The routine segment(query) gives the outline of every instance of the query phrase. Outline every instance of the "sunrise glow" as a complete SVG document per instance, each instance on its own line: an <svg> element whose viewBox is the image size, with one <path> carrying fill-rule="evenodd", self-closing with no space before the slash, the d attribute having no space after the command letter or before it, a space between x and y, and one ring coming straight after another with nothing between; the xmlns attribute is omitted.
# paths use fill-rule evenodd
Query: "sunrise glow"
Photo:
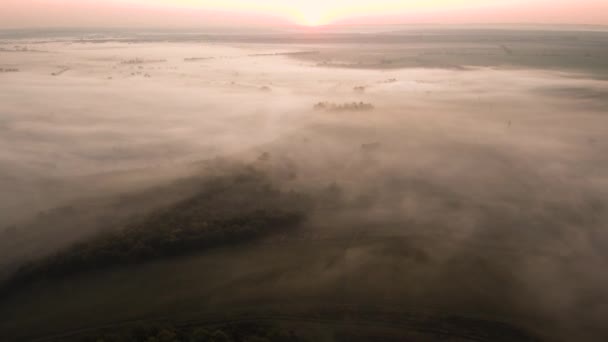
<svg viewBox="0 0 608 342"><path fill-rule="evenodd" d="M276 0L172 0L110 0L106 1L84 0L4 0L0 16L0 27L42 26L53 27L92 26L106 25L123 27L134 26L176 26L189 27L219 25L290 25L315 26L346 23L351 24L404 24L427 23L456 24L469 23L516 23L585 24L608 25L608 1L599 0L425 0L400 1L396 0L294 0L290 1Z"/></svg>
<svg viewBox="0 0 608 342"><path fill-rule="evenodd" d="M238 11L270 15L301 25L310 26L324 25L354 17L392 15L400 13L414 13L423 11L442 10L466 8L473 8L481 6L521 3L522 0L428 0L397 1L393 0L351 0L347 1L343 0L328 1L320 0L296 0L287 2L279 0L251 1L245 0L226 0L222 1L206 0L180 0L176 1L160 0L145 1L141 0L131 0L130 3L140 6L154 6L178 8L193 10L217 10Z"/></svg>

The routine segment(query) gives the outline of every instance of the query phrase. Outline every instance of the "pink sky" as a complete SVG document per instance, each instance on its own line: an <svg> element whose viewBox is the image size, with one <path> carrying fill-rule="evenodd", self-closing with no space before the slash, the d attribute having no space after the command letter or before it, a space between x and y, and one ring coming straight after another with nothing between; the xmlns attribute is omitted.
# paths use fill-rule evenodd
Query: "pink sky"
<svg viewBox="0 0 608 342"><path fill-rule="evenodd" d="M608 25L608 0L485 0L453 0L405 1L377 0L325 1L309 0L304 1L258 0L214 0L106 0L102 1L84 0L0 0L0 28L47 27L198 27L222 25L274 25L297 24L306 25L340 23L357 24L377 24L381 23L400 24L434 23L453 24L478 23L575 24Z"/></svg>

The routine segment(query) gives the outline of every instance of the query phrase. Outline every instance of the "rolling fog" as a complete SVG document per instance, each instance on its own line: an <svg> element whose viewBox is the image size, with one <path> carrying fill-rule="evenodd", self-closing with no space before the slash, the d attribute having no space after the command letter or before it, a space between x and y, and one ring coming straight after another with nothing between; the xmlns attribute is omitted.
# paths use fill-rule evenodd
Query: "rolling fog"
<svg viewBox="0 0 608 342"><path fill-rule="evenodd" d="M385 289L356 277L377 293L432 297L444 307L542 318L544 325L575 334L585 331L592 337L607 333L600 323L608 313L606 234L608 195L608 82L577 71L518 67L414 68L336 68L292 52L314 52L327 47L318 45L170 42L129 43L125 42L82 43L77 40L43 41L5 39L0 46L0 68L18 68L17 72L0 72L0 227L6 228L0 246L4 264L18 263L38 253L49 253L101 228L95 223L49 227L53 243L37 240L36 229L45 225L45 213L65 206L78 208L94 201L136 193L197 174L201 162L219 159L251 165L269 173L283 187L330 198L325 205L311 214L304 230L286 239L313 240L349 238L357 241L320 274L315 263L298 274L285 274L279 286L326 286L341 275L364 274L387 278ZM369 111L314 110L314 105L323 101L337 104L361 102L375 106ZM424 285L405 291L395 284L395 275L408 270ZM331 48L338 52L330 65L340 64L339 56L383 47L342 44ZM408 239L413 255L403 256L402 246L379 245L380 238ZM402 265L398 258L419 260L424 266Z"/></svg>

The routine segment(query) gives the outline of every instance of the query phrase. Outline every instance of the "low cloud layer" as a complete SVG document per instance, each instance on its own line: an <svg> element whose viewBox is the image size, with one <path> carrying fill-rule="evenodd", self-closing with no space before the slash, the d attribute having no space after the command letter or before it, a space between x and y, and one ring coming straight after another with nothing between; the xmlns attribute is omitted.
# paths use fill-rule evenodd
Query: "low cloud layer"
<svg viewBox="0 0 608 342"><path fill-rule="evenodd" d="M295 296L295 287L318 294L339 279L360 279L350 295L367 302L362 289L400 298L433 298L444 308L496 313L507 316L530 315L561 327L558 331L577 335L586 330L590 339L606 333L601 322L608 312L605 269L608 184L608 117L608 82L577 71L493 66L458 68L387 68L365 65L371 53L387 47L368 45L365 51L349 46L263 44L141 43L80 43L76 41L53 42L6 41L1 45L0 68L17 68L18 72L0 73L0 146L0 226L31 248L38 233L26 230L41 227L40 218L57 207L79 205L103 198L110 203L118 196L136 193L200 173L200 162L218 158L251 166L267 174L284 188L311 194L318 202L302 232L281 239L312 240L353 239L349 246L300 265L298 273L288 268L259 282ZM64 222L56 240L70 241L100 227L85 218L77 234ZM319 102L372 104L371 110L314 110ZM316 60L286 53L321 50L333 62L325 65ZM408 281L400 272L419 280L422 287L390 285ZM4 260L28 258L19 247L18 257L5 249ZM364 281L363 274L382 278L379 285ZM152 201L138 213L166 204ZM260 273L273 265L258 265ZM181 196L167 196L167 203ZM12 246L10 237L1 243Z"/></svg>

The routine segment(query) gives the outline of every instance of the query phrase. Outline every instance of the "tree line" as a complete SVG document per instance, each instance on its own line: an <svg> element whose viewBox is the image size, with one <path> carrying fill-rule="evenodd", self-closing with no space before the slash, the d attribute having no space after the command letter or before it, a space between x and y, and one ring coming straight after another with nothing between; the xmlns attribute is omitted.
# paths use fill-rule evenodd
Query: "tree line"
<svg viewBox="0 0 608 342"><path fill-rule="evenodd" d="M46 258L29 263L21 267L14 275L5 289L41 278L63 276L85 271L111 267L117 265L139 263L154 259L192 253L223 245L239 243L295 227L304 220L311 204L308 197L293 191L284 191L277 188L263 175L252 170L235 176L217 177L204 182L197 194L166 209L153 213L141 220L118 230L114 229L82 242Z"/></svg>

